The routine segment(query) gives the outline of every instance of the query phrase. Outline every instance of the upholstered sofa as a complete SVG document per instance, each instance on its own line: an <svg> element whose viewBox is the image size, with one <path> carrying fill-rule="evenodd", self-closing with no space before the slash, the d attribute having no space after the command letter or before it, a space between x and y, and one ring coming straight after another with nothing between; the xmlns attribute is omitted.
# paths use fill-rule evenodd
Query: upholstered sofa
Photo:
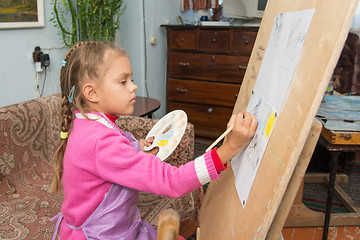
<svg viewBox="0 0 360 240"><path fill-rule="evenodd" d="M55 226L55 222L50 222L51 218L60 212L63 195L51 192L50 185L52 177L52 156L60 141L60 96L52 95L0 108L0 239L51 239ZM172 208L178 211L181 217L181 221L187 221L195 217L201 196L200 189L178 199L162 197L147 193L140 193L138 206L144 219L156 226L158 214L165 208ZM192 124L188 124L185 134L180 144L167 161L178 166L192 159L194 152L194 129ZM143 139L157 120L130 116L121 116L117 123L122 130L132 132L135 137Z"/></svg>

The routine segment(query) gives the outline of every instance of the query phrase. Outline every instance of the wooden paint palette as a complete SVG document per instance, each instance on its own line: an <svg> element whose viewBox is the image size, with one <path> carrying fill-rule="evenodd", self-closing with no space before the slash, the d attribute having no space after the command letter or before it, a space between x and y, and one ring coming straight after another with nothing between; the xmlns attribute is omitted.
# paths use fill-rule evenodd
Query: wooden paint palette
<svg viewBox="0 0 360 240"><path fill-rule="evenodd" d="M144 147L144 151L149 151L155 147L159 147L159 151L156 155L163 161L173 152L181 140L184 134L187 124L187 120L188 122L187 116L185 112L181 110L174 110L163 117L157 122L147 135L146 138L154 137L154 141L152 145L148 147Z"/></svg>

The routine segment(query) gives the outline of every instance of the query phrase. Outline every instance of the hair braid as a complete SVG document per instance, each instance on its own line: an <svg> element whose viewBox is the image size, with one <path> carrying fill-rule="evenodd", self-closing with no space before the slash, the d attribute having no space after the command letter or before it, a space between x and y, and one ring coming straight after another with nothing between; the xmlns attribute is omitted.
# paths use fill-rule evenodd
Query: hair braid
<svg viewBox="0 0 360 240"><path fill-rule="evenodd" d="M65 139L61 139L61 141L60 145L56 151L54 155L54 165L55 175L53 179L52 185L52 189L57 192L61 188L61 184L63 169L63 159L67 143L68 138L63 138ZM61 131L64 132L69 132L73 118L73 113L72 108L68 101L67 97L63 97L62 100L62 105L61 107L62 111L62 116Z"/></svg>

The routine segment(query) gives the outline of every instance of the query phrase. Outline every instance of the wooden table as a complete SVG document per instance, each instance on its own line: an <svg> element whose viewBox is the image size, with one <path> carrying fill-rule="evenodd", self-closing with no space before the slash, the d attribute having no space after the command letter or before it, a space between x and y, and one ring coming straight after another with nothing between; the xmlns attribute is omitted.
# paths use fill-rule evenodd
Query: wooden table
<svg viewBox="0 0 360 240"><path fill-rule="evenodd" d="M153 112L154 112L160 108L160 101L157 100L157 99L145 97L137 96L136 99L134 106L134 111L132 115L133 116L137 116L142 117L147 116L148 118L152 118L152 116Z"/></svg>
<svg viewBox="0 0 360 240"><path fill-rule="evenodd" d="M330 173L326 209L324 223L323 240L327 239L330 222L332 202L334 194L338 162L338 158L341 152L353 152L360 151L360 96L325 96L319 108L317 116L323 123L323 127L319 141L320 144L327 148L330 153ZM345 205L351 213L355 213L353 218L359 222L360 216L360 209L343 190L343 195L345 195Z"/></svg>

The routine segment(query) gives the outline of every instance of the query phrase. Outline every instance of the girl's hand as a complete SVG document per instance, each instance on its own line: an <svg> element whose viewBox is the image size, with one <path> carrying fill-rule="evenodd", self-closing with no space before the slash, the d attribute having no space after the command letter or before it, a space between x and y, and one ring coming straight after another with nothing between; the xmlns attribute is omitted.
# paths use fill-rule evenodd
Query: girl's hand
<svg viewBox="0 0 360 240"><path fill-rule="evenodd" d="M240 113L232 116L227 126L228 128L233 124L233 129L227 136L223 144L217 150L218 154L224 165L227 162L248 145L253 137L255 133L257 126L257 120L254 115L253 115L248 112Z"/></svg>
<svg viewBox="0 0 360 240"><path fill-rule="evenodd" d="M147 147L151 146L154 140L154 137L149 137L151 138L145 139L147 140L143 139L138 140L140 147L143 152L155 155L158 153L159 149L157 147L150 149L152 150L146 151L145 152L144 147L147 146Z"/></svg>

